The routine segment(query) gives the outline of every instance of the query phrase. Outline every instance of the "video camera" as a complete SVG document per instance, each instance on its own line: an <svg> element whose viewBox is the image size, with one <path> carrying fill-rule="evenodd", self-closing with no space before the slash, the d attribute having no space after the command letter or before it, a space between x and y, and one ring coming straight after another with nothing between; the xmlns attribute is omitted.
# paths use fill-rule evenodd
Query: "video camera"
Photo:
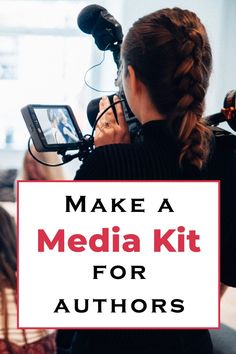
<svg viewBox="0 0 236 354"><path fill-rule="evenodd" d="M66 105L28 105L21 110L24 119L35 146L36 150L45 152L50 151L56 151L62 155L63 162L67 162L77 157L81 160L85 160L94 147L93 140L93 136L97 122L101 118L105 111L98 116L99 110L99 102L101 98L93 99L88 105L87 110L88 121L93 128L92 135L83 135L77 123L73 113L70 107ZM77 21L79 28L84 32L88 34L92 34L99 49L105 51L110 49L117 67L117 76L115 83L118 88L116 95L120 98L125 118L127 122L132 142L139 140L141 134L140 123L135 117L128 105L122 86L120 78L120 52L123 35L121 26L107 10L101 6L97 5L89 5L82 10L79 15ZM236 91L232 90L227 93L224 102L224 107L221 112L205 118L209 126L216 126L223 121L227 121L232 129L236 131ZM109 98L113 111L116 117L116 112L114 107L117 102L113 103L113 94ZM66 155L66 150L78 150L78 153L73 155ZM221 134L229 135L231 134L221 129Z"/></svg>

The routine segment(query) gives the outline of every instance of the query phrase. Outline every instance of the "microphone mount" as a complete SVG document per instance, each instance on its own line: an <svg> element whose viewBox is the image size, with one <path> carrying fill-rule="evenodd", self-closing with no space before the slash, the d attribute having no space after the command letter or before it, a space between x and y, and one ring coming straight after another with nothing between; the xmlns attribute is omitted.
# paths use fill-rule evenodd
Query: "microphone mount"
<svg viewBox="0 0 236 354"><path fill-rule="evenodd" d="M119 22L104 8L98 5L89 5L82 10L78 16L77 22L80 29L84 32L92 35L98 48L103 51L108 50L112 51L114 60L118 69L120 65L120 49L123 38L122 28Z"/></svg>

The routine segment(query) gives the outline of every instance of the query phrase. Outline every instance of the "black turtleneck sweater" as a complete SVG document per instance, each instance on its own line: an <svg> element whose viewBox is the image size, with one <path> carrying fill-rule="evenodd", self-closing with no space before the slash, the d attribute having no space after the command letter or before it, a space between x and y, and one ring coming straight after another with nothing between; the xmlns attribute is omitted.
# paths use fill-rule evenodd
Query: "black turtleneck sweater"
<svg viewBox="0 0 236 354"><path fill-rule="evenodd" d="M221 280L225 285L236 287L236 221L235 214L236 192L236 156L232 146L232 138L235 145L235 137L230 137L216 138L212 145L211 157L205 170L200 173L198 169L190 165L185 165L183 170L180 169L178 161L179 157L179 148L177 142L171 137L167 128L166 121L162 120L155 120L147 123L142 126L143 136L143 141L139 143L127 144L114 144L101 147L95 149L83 164L76 174L75 179L80 180L192 180L198 180L202 179L217 180L221 180Z"/></svg>
<svg viewBox="0 0 236 354"><path fill-rule="evenodd" d="M77 180L167 180L189 179L192 178L196 179L200 178L199 172L191 170L187 177L183 178L183 174L179 167L178 161L179 153L179 148L176 142L170 137L165 121L151 121L143 125L143 141L139 143L127 144L114 144L96 148L90 155L77 172L75 178ZM77 337L74 343L73 353L90 354L152 354L156 353L163 354L212 354L212 348L211 341L207 331L159 330L112 330L83 330L77 332Z"/></svg>

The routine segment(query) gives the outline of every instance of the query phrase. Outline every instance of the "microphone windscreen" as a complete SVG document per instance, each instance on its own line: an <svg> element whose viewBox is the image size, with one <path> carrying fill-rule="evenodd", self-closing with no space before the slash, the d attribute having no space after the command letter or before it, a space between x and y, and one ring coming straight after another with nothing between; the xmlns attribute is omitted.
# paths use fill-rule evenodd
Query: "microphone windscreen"
<svg viewBox="0 0 236 354"><path fill-rule="evenodd" d="M90 34L93 32L93 29L96 23L100 13L105 10L105 11L107 10L103 7L98 5L93 4L93 5L86 6L79 14L77 20L78 27L85 33Z"/></svg>

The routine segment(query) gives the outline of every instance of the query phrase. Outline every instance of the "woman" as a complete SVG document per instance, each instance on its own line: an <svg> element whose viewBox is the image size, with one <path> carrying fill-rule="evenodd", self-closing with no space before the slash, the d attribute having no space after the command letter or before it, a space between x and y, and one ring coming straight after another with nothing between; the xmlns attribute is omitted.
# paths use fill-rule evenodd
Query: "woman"
<svg viewBox="0 0 236 354"><path fill-rule="evenodd" d="M188 11L175 8L158 11L142 18L134 24L128 33L122 46L123 86L130 107L143 126L143 130L145 144L129 144L129 135L120 104L116 104L116 108L119 119L119 126L110 109L100 120L96 130L95 143L97 147L104 146L95 151L77 173L77 178L89 177L100 178L161 178L166 172L161 168L160 163L164 159L168 159L165 164L167 169L171 169L171 163L178 166L174 174L182 174L183 168L191 166L196 171L202 170L206 164L209 152L209 143L211 139L211 133L202 120L205 94L208 86L212 63L211 49L205 29L196 15ZM157 163L152 166L148 165L143 167L143 159L153 153L152 159ZM157 138L154 130L167 134L168 139L163 139L157 145ZM100 113L109 105L108 98L103 98L100 103ZM126 156L127 162L132 161L132 165L127 171L122 154ZM152 147L157 151L149 152ZM146 132L149 136L145 139ZM170 145L175 152L171 151ZM142 169L137 167L141 164ZM146 143L152 145L147 147ZM137 156L137 152L142 154Z"/></svg>
<svg viewBox="0 0 236 354"><path fill-rule="evenodd" d="M153 179L174 180L178 179L201 178L209 157L210 145L212 138L210 130L203 121L204 101L211 71L212 63L211 50L205 28L195 14L189 11L176 8L157 11L138 20L129 31L122 46L122 79L124 91L128 102L131 109L142 125L143 142L130 144L130 139L126 123L123 116L121 105L117 103L116 108L119 124L117 124L111 109L99 120L95 136L96 149L83 164L76 175L76 179ZM103 331L84 331L78 332L77 349L73 352L94 354L98 353L105 354L155 354L208 354L212 353L212 344L207 331L149 331ZM100 113L109 105L108 98L103 98L100 103Z"/></svg>
<svg viewBox="0 0 236 354"><path fill-rule="evenodd" d="M56 353L54 333L49 334L47 331L39 330L25 330L17 329L16 291L16 241L15 226L13 218L0 206L0 353L9 354L25 354L29 353L40 354L54 354Z"/></svg>

